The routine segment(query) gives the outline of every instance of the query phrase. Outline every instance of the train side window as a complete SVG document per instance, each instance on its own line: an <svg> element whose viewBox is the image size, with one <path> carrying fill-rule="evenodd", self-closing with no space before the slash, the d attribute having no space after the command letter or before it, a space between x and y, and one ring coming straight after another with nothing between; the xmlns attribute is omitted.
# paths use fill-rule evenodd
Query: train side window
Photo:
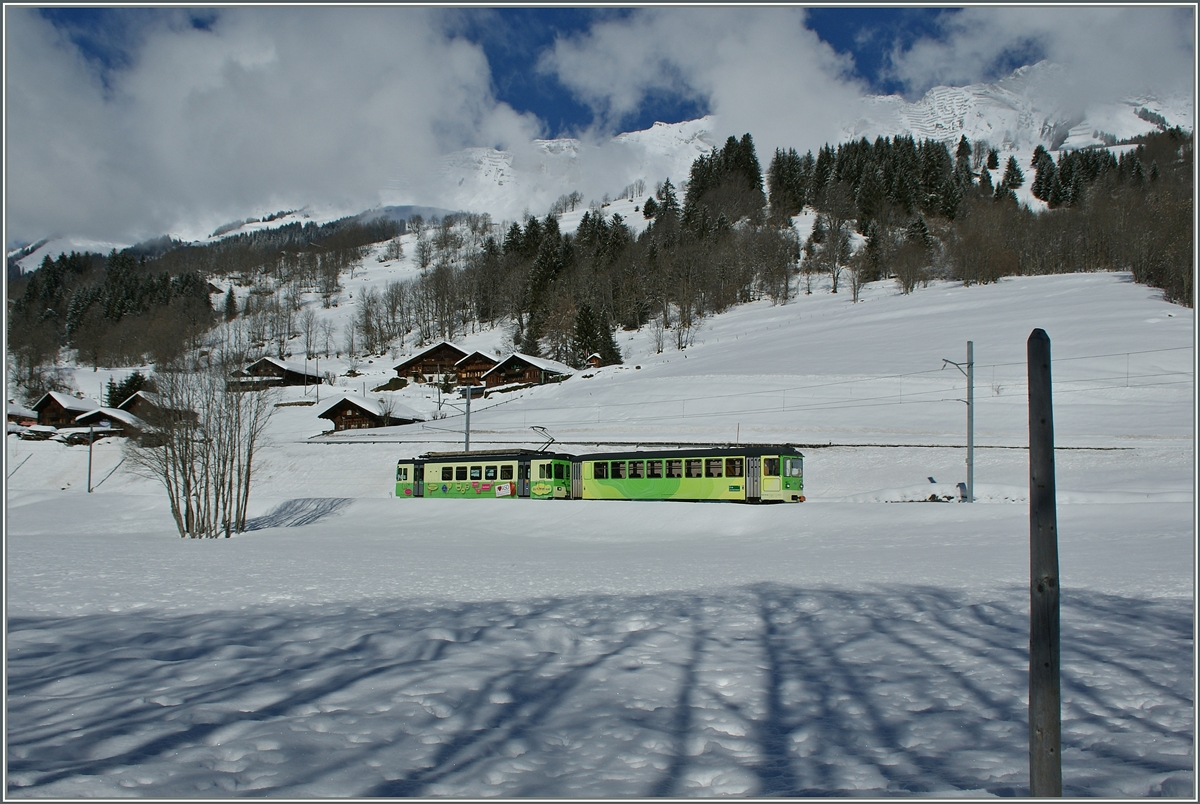
<svg viewBox="0 0 1200 804"><path fill-rule="evenodd" d="M397 481L403 482L408 480L408 467L398 467L397 472Z"/></svg>
<svg viewBox="0 0 1200 804"><path fill-rule="evenodd" d="M470 480L477 481L482 479L482 466L470 466Z"/></svg>
<svg viewBox="0 0 1200 804"><path fill-rule="evenodd" d="M635 478L640 479L645 477L645 464L641 461L630 461L628 465L628 474L630 478Z"/></svg>
<svg viewBox="0 0 1200 804"><path fill-rule="evenodd" d="M662 460L651 460L647 462L647 477L652 478L662 478L663 464Z"/></svg>
<svg viewBox="0 0 1200 804"><path fill-rule="evenodd" d="M553 471L554 479L560 480L565 479L565 465L561 463L555 463Z"/></svg>
<svg viewBox="0 0 1200 804"><path fill-rule="evenodd" d="M598 461L593 463L593 479L608 479L608 462Z"/></svg>
<svg viewBox="0 0 1200 804"><path fill-rule="evenodd" d="M486 466L484 469L484 480L492 481L497 479L497 466Z"/></svg>
<svg viewBox="0 0 1200 804"><path fill-rule="evenodd" d="M456 466L455 469L455 480L466 480L468 468L465 466Z"/></svg>
<svg viewBox="0 0 1200 804"><path fill-rule="evenodd" d="M698 478L702 476L702 459L688 459L686 462L686 476L689 478Z"/></svg>
<svg viewBox="0 0 1200 804"><path fill-rule="evenodd" d="M666 476L669 478L682 478L682 461L676 459L674 460L667 460L666 465Z"/></svg>
<svg viewBox="0 0 1200 804"><path fill-rule="evenodd" d="M705 459L705 477L722 477L722 459L718 458L713 459Z"/></svg>
<svg viewBox="0 0 1200 804"><path fill-rule="evenodd" d="M615 479L622 479L626 477L626 463L622 461L611 461L612 477Z"/></svg>
<svg viewBox="0 0 1200 804"><path fill-rule="evenodd" d="M441 472L441 480L446 481L453 480L453 467L447 466L443 466Z"/></svg>
<svg viewBox="0 0 1200 804"><path fill-rule="evenodd" d="M785 475L791 477L801 477L801 462L797 459L787 458L785 461Z"/></svg>
<svg viewBox="0 0 1200 804"><path fill-rule="evenodd" d="M502 465L500 468L500 480L513 480L513 465Z"/></svg>
<svg viewBox="0 0 1200 804"><path fill-rule="evenodd" d="M725 473L727 477L742 477L744 473L744 466L742 458L727 458L725 461Z"/></svg>
<svg viewBox="0 0 1200 804"><path fill-rule="evenodd" d="M551 479L550 463L540 463L538 477L540 479Z"/></svg>
<svg viewBox="0 0 1200 804"><path fill-rule="evenodd" d="M769 476L776 477L780 476L780 458L764 458L762 464L764 476Z"/></svg>

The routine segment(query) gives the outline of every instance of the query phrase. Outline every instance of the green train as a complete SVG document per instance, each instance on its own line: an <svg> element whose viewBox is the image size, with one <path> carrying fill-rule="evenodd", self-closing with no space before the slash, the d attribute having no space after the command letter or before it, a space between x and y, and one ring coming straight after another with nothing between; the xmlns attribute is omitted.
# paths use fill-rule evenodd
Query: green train
<svg viewBox="0 0 1200 804"><path fill-rule="evenodd" d="M414 459L400 459L396 469L396 497L403 498L595 499L762 502L804 502L803 456L796 447L782 444L651 450L577 455L526 450L429 453Z"/></svg>

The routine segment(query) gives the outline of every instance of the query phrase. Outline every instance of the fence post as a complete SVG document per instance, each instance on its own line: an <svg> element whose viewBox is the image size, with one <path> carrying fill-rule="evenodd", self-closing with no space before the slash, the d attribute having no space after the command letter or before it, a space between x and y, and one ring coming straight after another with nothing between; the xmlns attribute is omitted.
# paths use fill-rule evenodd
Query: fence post
<svg viewBox="0 0 1200 804"><path fill-rule="evenodd" d="M1041 328L1032 331L1027 343L1029 401L1030 601L1029 680L1029 723L1030 795L1034 797L1062 796L1059 598L1060 592L1057 542L1050 339Z"/></svg>

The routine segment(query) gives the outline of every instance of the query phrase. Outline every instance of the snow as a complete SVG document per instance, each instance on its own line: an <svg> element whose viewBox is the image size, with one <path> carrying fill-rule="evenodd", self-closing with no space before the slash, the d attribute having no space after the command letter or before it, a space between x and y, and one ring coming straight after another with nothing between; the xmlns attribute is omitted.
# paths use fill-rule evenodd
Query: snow
<svg viewBox="0 0 1200 804"><path fill-rule="evenodd" d="M323 437L317 406L280 406L270 426L248 532L227 540L179 540L158 486L130 473L117 438L93 445L93 494L86 493L87 448L6 439L8 797L447 796L619 797L736 795L1027 796L1028 483L1024 343L1035 326L1052 338L1062 611L1063 789L1068 796L1192 796L1194 776L1194 314L1119 273L1015 278L969 288L941 281L902 297L890 282L867 285L859 305L824 288L780 306L758 301L704 321L688 349L655 353L651 332L617 333L627 362L471 403L471 444L476 450L541 443L530 426L545 426L564 451L681 441L799 443L806 455L806 504L769 506L670 503L398 500L391 497L396 459L461 445L462 417ZM975 343L976 504L914 501L956 495L964 478L964 376L941 360L964 361L965 340ZM415 409L433 409L437 392L414 384L394 394ZM385 382L396 360L374 360L352 384ZM469 351L499 337L483 331L456 342ZM283 401L301 401L317 389L286 388Z"/></svg>

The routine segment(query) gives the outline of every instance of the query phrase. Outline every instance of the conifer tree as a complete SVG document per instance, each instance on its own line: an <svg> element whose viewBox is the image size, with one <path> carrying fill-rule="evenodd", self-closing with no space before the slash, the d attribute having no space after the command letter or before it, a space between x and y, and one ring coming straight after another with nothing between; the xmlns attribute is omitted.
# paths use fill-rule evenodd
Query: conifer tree
<svg viewBox="0 0 1200 804"><path fill-rule="evenodd" d="M1024 176L1014 156L1010 156L1001 182L1002 186L1010 190L1014 190L1022 186L1024 182Z"/></svg>

